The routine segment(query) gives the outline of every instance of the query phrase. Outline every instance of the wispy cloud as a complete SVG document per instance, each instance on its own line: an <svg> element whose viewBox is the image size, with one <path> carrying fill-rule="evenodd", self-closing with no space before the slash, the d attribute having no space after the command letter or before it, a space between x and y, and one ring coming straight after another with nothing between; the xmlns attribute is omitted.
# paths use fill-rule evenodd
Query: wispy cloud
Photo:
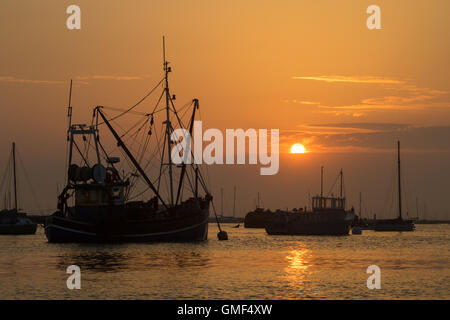
<svg viewBox="0 0 450 320"><path fill-rule="evenodd" d="M333 83L334 82L354 83L377 84L403 84L404 81L393 79L380 77L366 76L293 76L292 79L305 80L311 80L329 82Z"/></svg>
<svg viewBox="0 0 450 320"><path fill-rule="evenodd" d="M54 80L45 80L33 79L29 79L19 78L11 76L0 76L0 82L18 83L33 84L47 85L58 84L65 82L66 81Z"/></svg>
<svg viewBox="0 0 450 320"><path fill-rule="evenodd" d="M88 84L88 80L106 80L121 81L142 80L146 79L150 77L149 75L133 76L135 75L83 75L79 76L76 76L72 78L80 84ZM40 85L45 85L66 84L68 80L56 80L36 79L32 79L20 78L12 76L0 76L0 82L15 83L31 84Z"/></svg>
<svg viewBox="0 0 450 320"><path fill-rule="evenodd" d="M284 102L300 104L309 105L320 105L320 102L310 101L305 101L293 99L283 99L282 101Z"/></svg>
<svg viewBox="0 0 450 320"><path fill-rule="evenodd" d="M450 107L450 103L444 100L443 96L449 93L445 91L423 87L419 87L409 80L399 80L385 77L361 76L354 77L346 76L303 76L299 77L291 77L295 79L312 80L328 82L363 83L376 84L381 85L383 90L388 92L385 96L363 98L357 103L337 105L325 104L322 102L313 102L306 99L298 100L283 100L287 102L308 105L312 106L311 111L326 114L331 114L337 116L349 116L355 118L360 118L376 112L405 111L416 111L425 110L430 108L443 109Z"/></svg>
<svg viewBox="0 0 450 320"><path fill-rule="evenodd" d="M118 75L85 75L81 76L77 76L73 79L78 80L86 81L89 80L109 80L122 81L139 80L143 80L149 78L149 75L136 76Z"/></svg>
<svg viewBox="0 0 450 320"><path fill-rule="evenodd" d="M289 130L281 130L280 143L286 146L286 148L295 142L303 142L308 150L315 152L382 152L389 151L395 148L395 141L400 138L406 150L415 151L450 151L450 126L417 126L405 124L385 123L340 123L332 124L302 125L295 129Z"/></svg>

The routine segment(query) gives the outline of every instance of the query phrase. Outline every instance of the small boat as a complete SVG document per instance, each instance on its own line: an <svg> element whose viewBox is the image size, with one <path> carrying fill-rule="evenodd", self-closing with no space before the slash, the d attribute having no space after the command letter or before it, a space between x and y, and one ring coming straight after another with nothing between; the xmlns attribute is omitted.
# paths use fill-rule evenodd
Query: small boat
<svg viewBox="0 0 450 320"><path fill-rule="evenodd" d="M400 151L400 140L397 143L397 155L398 159L397 164L398 191L398 217L395 219L387 219L379 220L375 219L374 222L373 229L376 231L414 231L415 229L414 221L410 219L406 220L402 218L402 204L401 181L401 174Z"/></svg>
<svg viewBox="0 0 450 320"><path fill-rule="evenodd" d="M168 242L205 241L208 236L208 225L209 209L212 199L197 164L175 164L172 160L173 142L170 138L176 127L184 128L174 105L175 96L169 93L168 74L171 70L164 56L164 77L138 104L163 84L163 92L151 113L132 111L141 117L141 125L134 128L127 128L119 134L113 126L113 121L123 115L131 112L134 107L122 111L118 116L108 117L104 110L108 107L98 106L94 109L92 125L72 124L71 118L72 110L70 103L71 87L69 97L69 125L68 132L69 150L68 177L66 186L58 198L58 211L46 219L45 232L48 242ZM116 143L109 149L118 148L127 161L122 165L119 157L112 157L103 144L106 139L99 140L100 124L109 129ZM189 119L187 131L192 135L196 111L199 107L198 99L194 99L184 107L192 106L192 113L184 113ZM91 148L90 159L75 142L81 140L86 150ZM138 132L142 138L137 152L131 148L135 143ZM154 115L159 112L164 112L163 120L155 125ZM149 170L153 166L156 177L151 178ZM219 239L226 239L226 232L221 231ZM74 155L77 155L79 166L75 161ZM162 132L161 137L156 136L158 131ZM130 140L130 148L125 139ZM154 127L161 124L158 130Z"/></svg>
<svg viewBox="0 0 450 320"><path fill-rule="evenodd" d="M312 202L312 211L301 210L286 211L278 210L267 219L265 227L266 231L269 235L348 235L355 216L354 209L346 210L346 203L345 198L342 193L343 187L343 180L342 169L340 173L341 181L341 192L339 197L323 197L323 168L322 166L321 192L320 196L313 197Z"/></svg>
<svg viewBox="0 0 450 320"><path fill-rule="evenodd" d="M26 215L25 213L16 211L15 209L11 210L4 210L0 211L0 235L28 235L35 234L37 229L37 224L32 222Z"/></svg>
<svg viewBox="0 0 450 320"><path fill-rule="evenodd" d="M265 228L265 226L267 219L271 216L272 212L269 210L264 210L266 209L260 207L260 195L258 191L258 196L257 200L256 209L253 211L247 213L244 219L244 227L247 228Z"/></svg>
<svg viewBox="0 0 450 320"><path fill-rule="evenodd" d="M27 216L25 212L20 212L18 208L17 185L16 161L15 143L12 144L12 156L13 182L14 204L14 209L5 209L0 211L0 235L24 235L35 234L37 228L37 224L33 223Z"/></svg>
<svg viewBox="0 0 450 320"><path fill-rule="evenodd" d="M352 229L352 234L355 235L361 235L362 233L362 228L358 227L359 226L354 226Z"/></svg>

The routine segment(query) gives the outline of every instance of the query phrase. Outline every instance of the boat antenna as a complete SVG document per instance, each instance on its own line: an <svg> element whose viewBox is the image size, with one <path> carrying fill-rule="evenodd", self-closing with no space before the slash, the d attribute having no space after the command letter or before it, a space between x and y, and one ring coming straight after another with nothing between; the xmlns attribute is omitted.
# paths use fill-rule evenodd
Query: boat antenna
<svg viewBox="0 0 450 320"><path fill-rule="evenodd" d="M174 202L173 187L172 168L171 149L171 141L170 137L171 133L171 126L169 108L170 98L169 94L168 73L171 72L171 68L167 66L170 63L166 61L165 50L165 38L163 35L163 60L164 78L165 84L166 108L166 121L164 122L166 125L167 152L168 156L169 175L170 191L170 203L172 206Z"/></svg>
<svg viewBox="0 0 450 320"><path fill-rule="evenodd" d="M14 201L15 207L16 212L18 208L17 199L17 188L16 171L16 166L15 149L15 142L13 142L12 145L13 164L13 170L14 188L14 197L15 203Z"/></svg>
<svg viewBox="0 0 450 320"><path fill-rule="evenodd" d="M399 217L400 221L402 218L402 208L401 189L401 174L400 155L400 142L398 139L397 144L398 148L398 193Z"/></svg>

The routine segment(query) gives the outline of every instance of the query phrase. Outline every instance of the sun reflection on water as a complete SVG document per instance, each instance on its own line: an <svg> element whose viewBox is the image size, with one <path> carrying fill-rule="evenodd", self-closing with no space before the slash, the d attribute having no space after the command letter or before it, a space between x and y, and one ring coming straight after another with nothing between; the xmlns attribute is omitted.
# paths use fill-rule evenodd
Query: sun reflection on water
<svg viewBox="0 0 450 320"><path fill-rule="evenodd" d="M304 271L308 269L309 267L308 258L309 254L309 250L307 249L297 249L299 250L294 250L290 251L286 257L286 259L288 262L288 266L286 271L289 272L289 270L294 271Z"/></svg>

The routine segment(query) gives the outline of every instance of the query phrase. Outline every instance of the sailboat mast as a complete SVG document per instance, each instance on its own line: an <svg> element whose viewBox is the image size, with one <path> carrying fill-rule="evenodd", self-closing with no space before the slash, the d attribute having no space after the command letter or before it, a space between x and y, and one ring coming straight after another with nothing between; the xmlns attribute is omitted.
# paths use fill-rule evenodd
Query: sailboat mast
<svg viewBox="0 0 450 320"><path fill-rule="evenodd" d="M362 192L360 192L359 195L359 216L361 219L362 215Z"/></svg>
<svg viewBox="0 0 450 320"><path fill-rule="evenodd" d="M223 188L221 188L221 214L223 217L223 211L224 213L223 208Z"/></svg>
<svg viewBox="0 0 450 320"><path fill-rule="evenodd" d="M16 166L15 149L15 142L13 142L12 145L13 163L13 170L14 188L14 201L15 209L17 212L18 207L17 202L17 188L16 171Z"/></svg>
<svg viewBox="0 0 450 320"><path fill-rule="evenodd" d="M70 85L69 97L68 104L68 115L67 113L68 119L68 126L67 137L67 141L69 141L69 132L72 122L72 108L71 104L72 88L72 80L71 78Z"/></svg>
<svg viewBox="0 0 450 320"><path fill-rule="evenodd" d="M323 169L324 169L322 165L321 167L321 193L320 195L322 199L323 196Z"/></svg>
<svg viewBox="0 0 450 320"><path fill-rule="evenodd" d="M400 155L400 141L398 141L398 195L399 213L399 219L402 219L402 207L401 190L401 174Z"/></svg>
<svg viewBox="0 0 450 320"><path fill-rule="evenodd" d="M165 80L165 85L166 107L166 122L165 120L166 128L167 149L168 159L169 172L170 194L170 203L172 206L174 202L173 189L172 165L171 152L171 147L170 132L171 128L170 115L169 105L170 101L169 91L168 78L168 73L171 71L166 60L165 53L165 37L163 37L163 56Z"/></svg>
<svg viewBox="0 0 450 320"><path fill-rule="evenodd" d="M340 173L340 198L344 197L343 196L343 172L341 168Z"/></svg>
<svg viewBox="0 0 450 320"><path fill-rule="evenodd" d="M258 191L257 196L257 208L261 207L260 206L260 194Z"/></svg>
<svg viewBox="0 0 450 320"><path fill-rule="evenodd" d="M418 198L416 195L416 214L418 220L419 218L419 207Z"/></svg>
<svg viewBox="0 0 450 320"><path fill-rule="evenodd" d="M235 212L236 196L236 186L234 186L234 194L233 209L233 217L235 217Z"/></svg>

